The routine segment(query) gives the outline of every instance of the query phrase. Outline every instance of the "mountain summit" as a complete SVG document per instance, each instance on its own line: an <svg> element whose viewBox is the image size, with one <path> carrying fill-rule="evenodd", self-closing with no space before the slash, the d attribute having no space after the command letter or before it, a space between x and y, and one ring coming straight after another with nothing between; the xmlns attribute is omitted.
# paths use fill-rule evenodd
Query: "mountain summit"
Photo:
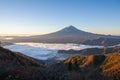
<svg viewBox="0 0 120 80"><path fill-rule="evenodd" d="M75 27L71 25L67 27L66 26L63 30L62 28L62 31L81 31L79 30Z"/></svg>
<svg viewBox="0 0 120 80"><path fill-rule="evenodd" d="M75 27L71 25L67 27L66 27L63 29L57 32L63 32L66 33L64 32L69 33L79 33L81 31Z"/></svg>
<svg viewBox="0 0 120 80"><path fill-rule="evenodd" d="M75 27L71 25L69 26L64 28L56 32L50 33L52 35L61 36L70 35L74 36L80 34L78 35L83 34L87 34L85 33L89 34L87 32L80 30Z"/></svg>

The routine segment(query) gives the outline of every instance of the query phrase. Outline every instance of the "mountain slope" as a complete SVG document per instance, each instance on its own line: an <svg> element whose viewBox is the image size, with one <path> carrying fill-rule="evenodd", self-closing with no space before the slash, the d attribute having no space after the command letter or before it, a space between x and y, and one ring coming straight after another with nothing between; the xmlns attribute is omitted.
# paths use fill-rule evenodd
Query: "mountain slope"
<svg viewBox="0 0 120 80"><path fill-rule="evenodd" d="M71 25L63 29L56 32L51 33L43 35L39 35L27 37L18 37L12 40L12 41L16 42L14 41L21 42L40 42L55 43L77 43L82 42L86 40L90 40L95 39L99 37L103 37L114 38L120 38L120 36L115 36L105 35L95 34L87 32L80 30L79 30L73 26Z"/></svg>
<svg viewBox="0 0 120 80"><path fill-rule="evenodd" d="M24 55L20 53L10 51L10 50L0 47L0 80L69 80L69 76L65 76L67 75L63 76L59 74L58 76L57 72L51 71L50 72L50 67L49 69L42 64L44 63L41 63L41 62L30 57ZM54 76L51 76L51 74L54 74ZM58 67L57 69L59 69Z"/></svg>
<svg viewBox="0 0 120 80"><path fill-rule="evenodd" d="M58 36L62 35L60 36L67 35L72 35L85 34L91 34L93 33L84 32L86 31L79 30L73 26L71 25L69 26L64 28L56 32L52 33L50 33L50 35L54 35Z"/></svg>
<svg viewBox="0 0 120 80"><path fill-rule="evenodd" d="M52 66L50 70L54 72L51 75L55 72L53 71L57 71L59 72L55 74L61 74L62 72L62 76L66 75L68 76L70 80L120 80L120 53L111 53L113 54L108 54L104 55L106 54L98 55L91 55L86 57L76 56L78 55L69 58L65 60L60 62L53 65Z"/></svg>
<svg viewBox="0 0 120 80"><path fill-rule="evenodd" d="M44 77L43 68L44 70L44 65L42 63L38 62L35 60L31 58L21 54L22 53L13 52L9 50L5 49L1 47L0 48L0 80L39 80L37 79L41 80L45 80L46 78Z"/></svg>

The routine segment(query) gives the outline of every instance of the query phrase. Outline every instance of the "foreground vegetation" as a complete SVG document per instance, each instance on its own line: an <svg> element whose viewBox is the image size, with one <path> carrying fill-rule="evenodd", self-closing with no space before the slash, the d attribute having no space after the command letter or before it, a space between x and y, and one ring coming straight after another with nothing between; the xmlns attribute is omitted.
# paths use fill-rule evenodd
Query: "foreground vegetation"
<svg viewBox="0 0 120 80"><path fill-rule="evenodd" d="M5 49L1 47L0 48L0 80L120 80L120 47L116 47L114 48L114 52L109 54L98 54L90 55L86 57L83 57L76 55L72 57L70 57L65 60L57 62L46 68L42 61L39 61L29 57L21 54L22 53L13 52L9 50Z"/></svg>

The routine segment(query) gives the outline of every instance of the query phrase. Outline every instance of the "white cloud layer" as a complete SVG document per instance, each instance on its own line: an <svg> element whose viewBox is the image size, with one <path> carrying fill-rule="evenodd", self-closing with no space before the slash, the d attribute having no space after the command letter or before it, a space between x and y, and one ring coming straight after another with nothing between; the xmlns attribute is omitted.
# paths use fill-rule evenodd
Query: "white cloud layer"
<svg viewBox="0 0 120 80"><path fill-rule="evenodd" d="M50 59L53 58L60 59L64 59L72 55L63 54L59 54L57 53L59 49L60 50L69 50L70 49L79 50L87 48L102 48L102 46L92 46L88 45L74 44L66 43L68 44L54 44L40 43L16 43L15 45L3 46L6 48L11 49L9 50L20 52L26 55L37 59L44 60Z"/></svg>

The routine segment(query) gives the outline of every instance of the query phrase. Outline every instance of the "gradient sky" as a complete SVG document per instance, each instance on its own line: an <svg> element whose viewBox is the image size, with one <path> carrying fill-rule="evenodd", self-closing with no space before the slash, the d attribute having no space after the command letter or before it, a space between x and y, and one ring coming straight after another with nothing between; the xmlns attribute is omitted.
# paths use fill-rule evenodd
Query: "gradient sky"
<svg viewBox="0 0 120 80"><path fill-rule="evenodd" d="M44 34L56 31L70 25L72 25L82 30L95 33L104 34L120 35L120 0L0 0L0 34Z"/></svg>

